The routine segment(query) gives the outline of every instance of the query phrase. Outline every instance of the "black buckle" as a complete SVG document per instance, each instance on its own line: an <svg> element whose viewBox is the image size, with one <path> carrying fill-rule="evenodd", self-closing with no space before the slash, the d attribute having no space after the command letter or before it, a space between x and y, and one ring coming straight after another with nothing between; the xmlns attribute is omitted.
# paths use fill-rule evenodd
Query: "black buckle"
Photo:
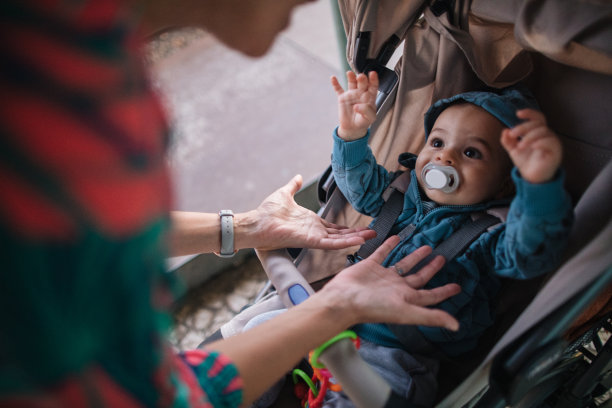
<svg viewBox="0 0 612 408"><path fill-rule="evenodd" d="M347 255L347 261L345 266L347 267L352 265L362 260L362 258L355 252L356 253Z"/></svg>

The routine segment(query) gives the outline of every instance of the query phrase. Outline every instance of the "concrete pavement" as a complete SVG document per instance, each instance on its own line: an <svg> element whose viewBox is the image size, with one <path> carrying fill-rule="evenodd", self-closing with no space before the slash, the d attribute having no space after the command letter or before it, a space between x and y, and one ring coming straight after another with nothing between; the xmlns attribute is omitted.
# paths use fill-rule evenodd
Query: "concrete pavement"
<svg viewBox="0 0 612 408"><path fill-rule="evenodd" d="M296 8L290 28L283 33L266 56L256 59L243 56L227 48L208 35L188 32L189 45L155 61L152 66L154 84L163 96L173 127L173 143L170 156L174 177L176 210L216 212L224 207L240 212L254 208L270 193L285 183L294 175L300 173L306 182L313 181L328 164L331 147L331 132L337 121L335 96L329 84L329 77L342 71L331 6L326 0ZM172 260L173 269L184 263L185 259Z"/></svg>

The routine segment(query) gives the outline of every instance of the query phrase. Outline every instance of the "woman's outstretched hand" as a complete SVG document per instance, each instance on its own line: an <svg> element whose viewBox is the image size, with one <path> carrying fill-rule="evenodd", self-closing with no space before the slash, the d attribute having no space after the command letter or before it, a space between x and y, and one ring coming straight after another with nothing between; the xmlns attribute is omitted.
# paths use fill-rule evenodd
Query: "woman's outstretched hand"
<svg viewBox="0 0 612 408"><path fill-rule="evenodd" d="M375 231L365 228L349 228L328 222L312 211L297 204L294 199L294 195L302 187L302 177L298 174L288 183L267 197L254 211L247 213L247 220L241 222L252 223L251 228L255 233L256 239L251 245L245 244L238 247L252 247L262 250L282 248L305 248L338 249L362 244L368 239L375 237ZM240 239L239 234L235 238Z"/></svg>
<svg viewBox="0 0 612 408"><path fill-rule="evenodd" d="M271 194L254 210L234 215L234 249L253 248L264 250L287 248L305 248L338 249L362 244L367 240L376 236L375 231L365 228L349 228L327 222L312 211L297 204L293 197L302 185L302 178L298 174L288 183ZM194 212L175 211L171 213L172 227L169 236L170 255L175 256L220 251L220 223L218 214Z"/></svg>
<svg viewBox="0 0 612 408"><path fill-rule="evenodd" d="M386 240L371 256L341 272L328 283L316 296L326 296L343 306L344 312L352 314L350 324L365 322L379 322L433 326L439 326L452 330L457 330L459 326L457 320L444 311L425 307L437 304L461 291L457 284L449 284L433 289L422 289L425 284L440 270L444 263L443 257L437 257L415 274L404 277L399 276L396 267L405 270L409 270L433 251L430 247L422 247L407 256L391 267L381 267L382 262L400 240L396 235Z"/></svg>

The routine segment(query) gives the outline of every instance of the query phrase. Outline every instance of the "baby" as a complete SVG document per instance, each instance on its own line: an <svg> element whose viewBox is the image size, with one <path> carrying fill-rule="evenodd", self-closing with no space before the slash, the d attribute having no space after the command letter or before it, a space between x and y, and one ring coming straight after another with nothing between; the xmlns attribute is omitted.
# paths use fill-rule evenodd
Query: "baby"
<svg viewBox="0 0 612 408"><path fill-rule="evenodd" d="M410 225L410 231L382 264L388 267L421 246L428 245L435 248L477 213L496 207L509 207L507 219L479 236L464 252L448 262L429 283L429 288L455 281L463 288L461 293L437 306L454 315L462 325L457 333L438 328L420 327L407 330L401 338L385 324L366 324L353 328L362 339L361 355L389 382L394 391L418 404L429 406L435 401L438 363L440 356L456 356L474 349L482 332L493 323L493 304L500 285L500 277L527 279L554 270L558 264L573 218L571 201L563 186L563 173L560 168L562 149L558 137L547 127L545 118L529 94L516 88L488 92L469 92L441 100L432 105L425 116L426 143L415 161L399 161L410 169L410 183L404 197L403 208L390 233L397 234ZM347 72L348 90L344 90L336 78L332 77L332 85L338 95L339 125L334 133L332 168L337 185L354 208L364 214L377 218L384 203L383 194L397 175L378 165L368 145L369 129L376 117L375 101L378 89L378 77L374 71L366 75ZM352 406L343 394L329 392L324 407Z"/></svg>

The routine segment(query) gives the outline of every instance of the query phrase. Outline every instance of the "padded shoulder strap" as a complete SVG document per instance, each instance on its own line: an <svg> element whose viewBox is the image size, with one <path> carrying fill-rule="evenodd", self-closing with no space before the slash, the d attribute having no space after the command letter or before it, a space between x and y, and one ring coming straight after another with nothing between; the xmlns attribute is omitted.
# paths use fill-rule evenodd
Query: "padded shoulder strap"
<svg viewBox="0 0 612 408"><path fill-rule="evenodd" d="M482 216L465 224L457 230L447 239L434 249L431 254L419 262L410 270L401 275L404 276L415 273L427 264L437 256L442 255L447 262L465 251L469 246L473 242L486 230L500 221L499 218L488 213L484 213Z"/></svg>
<svg viewBox="0 0 612 408"><path fill-rule="evenodd" d="M404 195L410 183L410 171L405 171L394 180L383 194L383 198L385 201L380 213L374 222L371 228L376 231L377 236L363 244L357 252L357 256L363 259L372 254L382 243L388 236L391 229L403 209Z"/></svg>
<svg viewBox="0 0 612 408"><path fill-rule="evenodd" d="M420 262L407 272L401 274L404 276L415 273L440 254L448 261L454 258L465 251L469 245L481 235L486 229L495 224L499 223L500 219L488 213L484 213L481 217L470 221L454 232L449 238L444 241L427 257ZM414 347L415 339L419 337L414 326L408 325L388 324L389 328L403 345L409 348Z"/></svg>

